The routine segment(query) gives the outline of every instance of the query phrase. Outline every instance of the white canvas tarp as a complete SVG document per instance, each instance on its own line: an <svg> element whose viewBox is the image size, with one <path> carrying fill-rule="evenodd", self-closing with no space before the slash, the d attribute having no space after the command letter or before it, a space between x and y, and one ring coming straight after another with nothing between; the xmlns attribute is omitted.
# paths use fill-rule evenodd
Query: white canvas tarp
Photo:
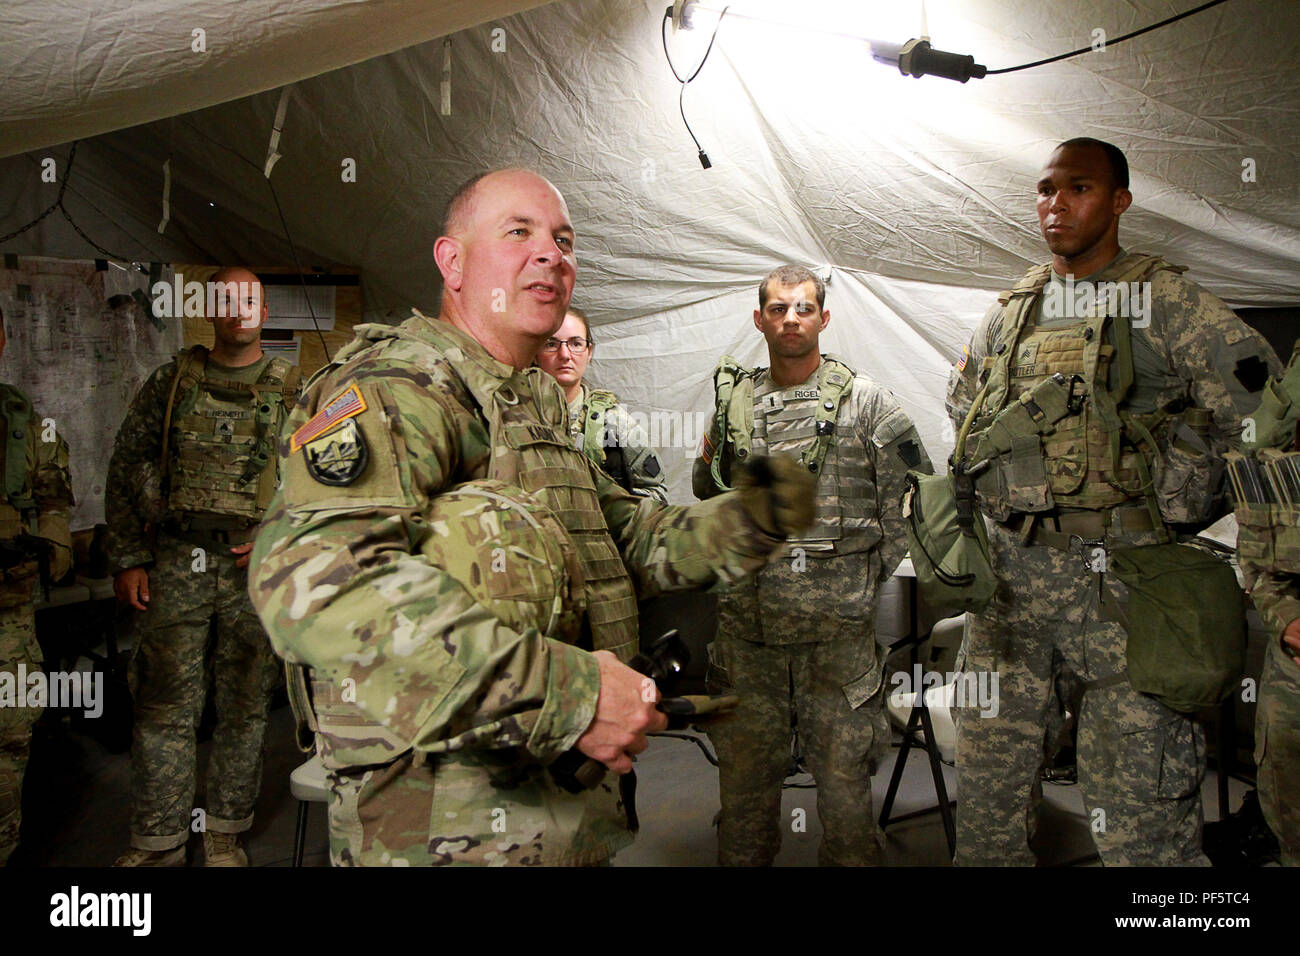
<svg viewBox="0 0 1300 956"><path fill-rule="evenodd" d="M776 265L794 261L826 271L832 322L824 345L892 389L916 421L936 462L949 452L941 399L950 364L992 296L1045 255L1032 204L1035 175L1056 141L1083 134L1111 140L1130 156L1135 204L1121 221L1124 246L1163 253L1233 305L1297 304L1300 272L1300 25L1291 0L1235 0L1120 45L1038 68L959 84L938 78L913 79L872 61L865 44L809 28L905 39L921 32L918 3L736 3L734 10L791 21L786 28L728 16L709 60L685 94L686 115L715 165L703 171L678 111L678 86L665 62L659 33L665 0L569 0L495 19L497 5L443 4L478 24L441 40L437 23L400 4L237 4L263 12L226 20L231 44L258 55L228 58L191 83L171 60L134 53L139 37L29 20L49 44L78 49L43 102L24 73L17 122L0 126L0 152L27 151L0 162L0 235L31 219L53 200L58 186L39 181L42 157L67 157L66 137L167 116L81 141L65 202L87 234L117 255L157 261L234 260L293 263L263 171L283 83L293 82L271 179L303 265L345 263L362 268L368 319L395 322L412 306L437 308L431 249L442 205L457 182L486 165L520 164L539 169L564 191L580 239L577 302L594 314L598 344L591 376L671 431L674 414L683 424L665 452L675 499L686 499L698 414L709 407L709 371L724 351L752 364L764 356L751 322L757 280ZM1193 5L1191 0L1098 0L1067 4L1019 0L932 0L927 5L931 42L995 68L1031 61L1147 25ZM95 253L55 214L0 250L84 257ZM190 6L209 12L236 5L156 3L156 19L185 26ZM361 36L381 49L425 41L330 73L321 70L367 55ZM171 221L159 235L165 160L171 160ZM36 42L7 32L0 50L7 64ZM685 72L693 69L686 35L671 39ZM449 55L451 112L444 116L444 66ZM110 87L132 107L89 94ZM343 181L348 159L357 181Z"/></svg>

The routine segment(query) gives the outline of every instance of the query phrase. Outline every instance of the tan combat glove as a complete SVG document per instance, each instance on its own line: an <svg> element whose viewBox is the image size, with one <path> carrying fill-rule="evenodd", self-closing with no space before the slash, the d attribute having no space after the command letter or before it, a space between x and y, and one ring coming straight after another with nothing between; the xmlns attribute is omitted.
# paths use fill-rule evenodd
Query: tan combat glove
<svg viewBox="0 0 1300 956"><path fill-rule="evenodd" d="M804 464L789 456L759 457L751 459L740 468L734 486L747 512L760 529L775 537L786 538L810 527L814 519L816 479Z"/></svg>

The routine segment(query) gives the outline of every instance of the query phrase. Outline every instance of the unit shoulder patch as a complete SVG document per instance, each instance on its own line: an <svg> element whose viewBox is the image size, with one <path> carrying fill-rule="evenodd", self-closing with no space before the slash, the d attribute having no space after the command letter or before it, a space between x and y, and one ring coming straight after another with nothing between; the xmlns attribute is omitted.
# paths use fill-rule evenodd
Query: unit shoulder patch
<svg viewBox="0 0 1300 956"><path fill-rule="evenodd" d="M349 417L332 430L307 442L303 447L304 460L308 473L319 483L334 486L343 486L351 484L364 472L369 461L369 450L362 431L357 425L355 418Z"/></svg>

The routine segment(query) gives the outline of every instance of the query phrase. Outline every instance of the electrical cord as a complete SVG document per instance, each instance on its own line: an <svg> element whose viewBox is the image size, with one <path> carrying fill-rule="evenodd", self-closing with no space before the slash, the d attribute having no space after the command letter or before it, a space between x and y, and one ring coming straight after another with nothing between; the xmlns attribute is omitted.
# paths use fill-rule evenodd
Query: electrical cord
<svg viewBox="0 0 1300 956"><path fill-rule="evenodd" d="M667 25L671 19L671 6L666 10L661 25L661 40L665 57L674 76L681 85L679 96L679 108L685 128L696 146L701 164L704 169L711 168L711 161L695 136L684 111L684 95L686 87L699 75L710 55L722 21L730 9L729 5L723 8L714 27L706 50L695 70L688 78L683 79L672 60L667 48Z"/></svg>
<svg viewBox="0 0 1300 956"><path fill-rule="evenodd" d="M311 303L309 291L306 285L297 251L279 201L277 192L269 177L264 177L262 168L231 146L210 136L196 125L183 119L182 123L207 140L227 150L243 162L257 171L259 176L263 176L269 188L285 238L288 244L314 329L319 337L328 364L332 359L328 346Z"/></svg>
<svg viewBox="0 0 1300 956"><path fill-rule="evenodd" d="M1106 41L1106 46L1111 46L1154 30L1225 2L1228 0L1211 0L1199 6L1111 40ZM1015 72L1055 62L1093 51L1093 46L1088 46L1073 51L1013 67L986 70L986 76Z"/></svg>
<svg viewBox="0 0 1300 956"><path fill-rule="evenodd" d="M65 166L64 172L55 201L32 220L16 230L0 238L0 245L30 230L55 211L59 211L80 237L97 251L103 258L132 263L132 259L111 252L93 240L75 221L64 205L64 197L72 174L79 140L73 142Z"/></svg>

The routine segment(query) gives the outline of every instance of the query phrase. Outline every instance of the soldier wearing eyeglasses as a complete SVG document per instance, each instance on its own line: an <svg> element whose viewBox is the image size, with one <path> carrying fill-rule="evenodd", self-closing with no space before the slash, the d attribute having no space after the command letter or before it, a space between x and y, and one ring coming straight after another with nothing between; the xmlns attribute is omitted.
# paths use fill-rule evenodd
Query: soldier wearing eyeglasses
<svg viewBox="0 0 1300 956"><path fill-rule="evenodd" d="M663 471L658 457L650 447L646 431L611 391L588 388L583 381L587 367L594 353L594 342L590 335L588 318L581 309L570 307L563 323L554 336L545 342L536 359L537 364L558 381L564 391L568 407L570 431L576 447L627 491L668 503Z"/></svg>

